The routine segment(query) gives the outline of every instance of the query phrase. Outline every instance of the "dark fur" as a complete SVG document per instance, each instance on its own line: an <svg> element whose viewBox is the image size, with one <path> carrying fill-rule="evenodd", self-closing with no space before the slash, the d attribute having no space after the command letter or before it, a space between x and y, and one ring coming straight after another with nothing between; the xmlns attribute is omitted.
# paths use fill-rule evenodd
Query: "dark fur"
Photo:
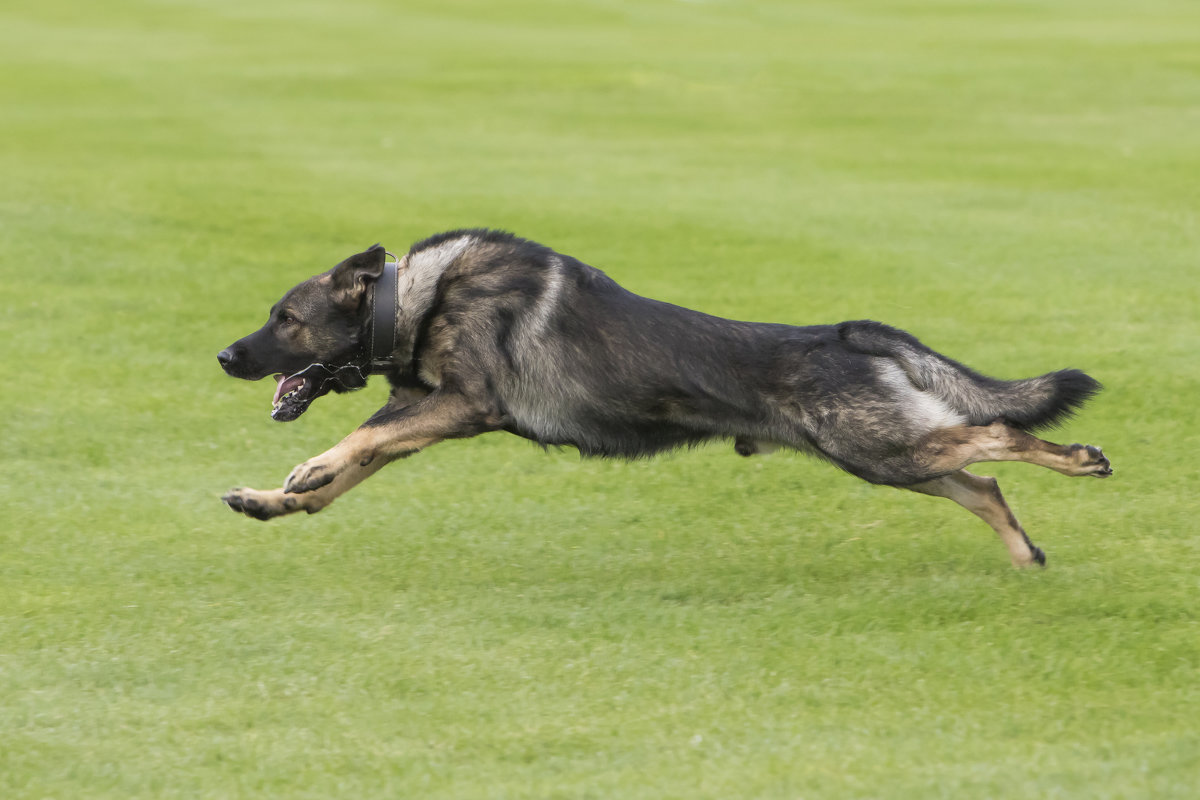
<svg viewBox="0 0 1200 800"><path fill-rule="evenodd" d="M974 431L999 421L1019 433L1060 423L1100 388L1095 380L1074 369L1025 380L1004 381L984 376L931 350L908 333L871 321L805 326L731 321L632 294L596 269L530 241L494 231L468 230L440 234L415 244L404 262L414 271L424 257L441 270L424 295L414 290L399 331L396 365L386 374L395 391L392 401L362 426L353 459L395 458L417 449L411 442L468 436L501 429L545 445L569 445L590 456L636 458L717 438L735 439L739 453L753 454L763 442L813 453L872 483L913 487L959 470L929 448L942 429ZM356 359L369 324L365 297L383 262L378 246L291 290L277 305L265 327L222 352L222 364L232 376L254 379L275 372L290 374L314 362L340 366ZM307 475L306 482L289 480L288 494L301 494L329 483ZM330 380L313 390L305 405L324 391L357 388L356 381ZM446 250L445 266L434 256Z"/></svg>

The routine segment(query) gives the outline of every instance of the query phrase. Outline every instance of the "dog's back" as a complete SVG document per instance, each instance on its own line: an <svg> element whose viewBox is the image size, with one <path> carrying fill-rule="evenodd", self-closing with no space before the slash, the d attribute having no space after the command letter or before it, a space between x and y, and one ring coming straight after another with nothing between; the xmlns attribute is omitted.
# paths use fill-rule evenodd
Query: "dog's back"
<svg viewBox="0 0 1200 800"><path fill-rule="evenodd" d="M636 295L591 266L515 237L488 235L464 251L454 267L446 271L442 301L433 313L440 318L472 318L471 328L456 326L453 344L430 340L429 347L474 362L476 371L488 374L510 431L543 444L576 446L584 455L639 457L717 437L771 443L819 454L870 482L902 485L926 476L907 452L935 430L1005 418L1021 429L1035 429L1062 419L1098 389L1096 381L1073 369L1016 382L989 378L935 352L904 331L871 321L809 326L733 321ZM479 313L482 297L488 297L489 314Z"/></svg>

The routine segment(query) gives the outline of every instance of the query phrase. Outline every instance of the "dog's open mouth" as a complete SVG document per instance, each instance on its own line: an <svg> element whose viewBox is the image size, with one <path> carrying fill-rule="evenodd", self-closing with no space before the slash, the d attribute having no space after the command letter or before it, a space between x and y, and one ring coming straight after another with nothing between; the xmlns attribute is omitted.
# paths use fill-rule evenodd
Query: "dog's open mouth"
<svg viewBox="0 0 1200 800"><path fill-rule="evenodd" d="M304 413L315 397L320 382L306 377L301 373L290 377L280 374L275 376L277 384L273 398L271 416L278 421L292 421Z"/></svg>
<svg viewBox="0 0 1200 800"><path fill-rule="evenodd" d="M303 414L314 400L332 390L340 392L358 389L366 385L367 376L359 366L351 364L334 367L315 363L290 376L279 374L274 376L277 383L272 402L271 417L277 421L291 421Z"/></svg>

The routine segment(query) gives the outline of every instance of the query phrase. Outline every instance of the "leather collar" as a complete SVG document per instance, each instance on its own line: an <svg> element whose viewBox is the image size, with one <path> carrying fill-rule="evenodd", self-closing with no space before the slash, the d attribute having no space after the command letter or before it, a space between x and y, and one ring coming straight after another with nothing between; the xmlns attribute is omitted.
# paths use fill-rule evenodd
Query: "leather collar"
<svg viewBox="0 0 1200 800"><path fill-rule="evenodd" d="M373 372L385 371L394 364L392 359L396 344L396 325L400 307L398 277L399 260L385 263L383 272L375 282L370 301L371 309L371 325L368 346L368 367Z"/></svg>

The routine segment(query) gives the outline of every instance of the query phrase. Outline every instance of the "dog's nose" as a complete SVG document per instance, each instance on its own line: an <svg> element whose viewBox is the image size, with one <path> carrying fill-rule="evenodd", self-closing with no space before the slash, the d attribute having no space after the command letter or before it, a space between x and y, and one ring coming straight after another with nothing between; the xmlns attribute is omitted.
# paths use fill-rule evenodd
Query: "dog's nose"
<svg viewBox="0 0 1200 800"><path fill-rule="evenodd" d="M227 348L218 353L218 360L222 368L228 368L234 359L234 354L232 350Z"/></svg>

